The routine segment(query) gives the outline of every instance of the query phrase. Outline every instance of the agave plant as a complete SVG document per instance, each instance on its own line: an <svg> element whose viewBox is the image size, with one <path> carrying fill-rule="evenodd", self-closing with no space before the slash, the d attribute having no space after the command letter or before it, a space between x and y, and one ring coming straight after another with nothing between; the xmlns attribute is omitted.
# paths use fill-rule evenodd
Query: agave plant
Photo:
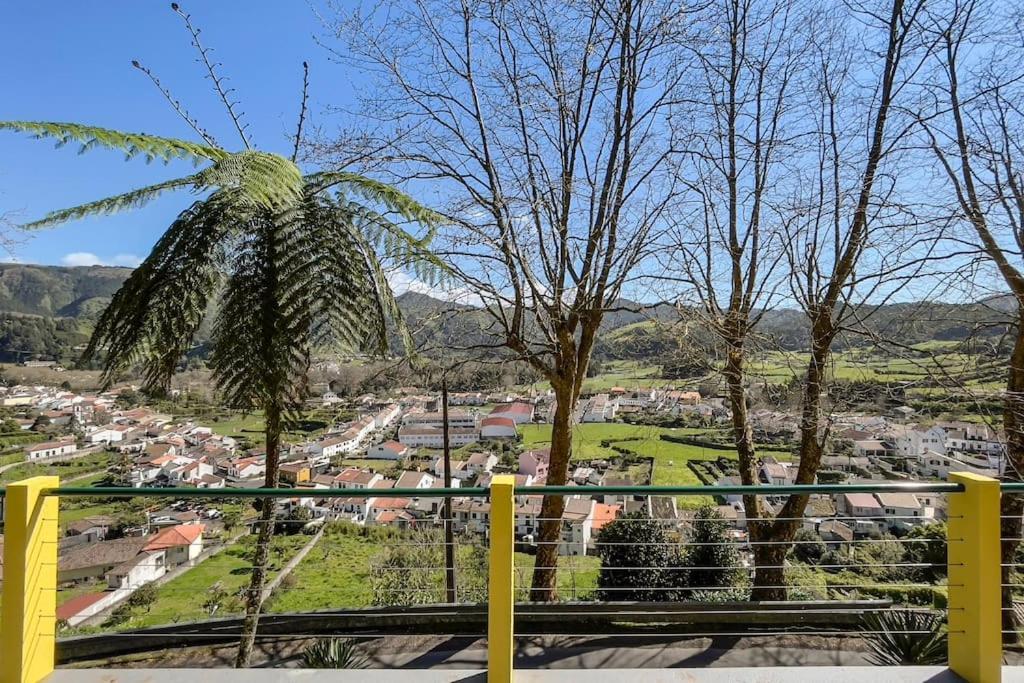
<svg viewBox="0 0 1024 683"><path fill-rule="evenodd" d="M387 279L386 265L396 263L431 282L444 266L428 251L427 242L441 217L393 187L342 169L322 169L303 174L296 163L306 106L307 71L292 157L255 150L189 16L172 4L184 21L240 138L243 149L232 151L222 146L193 119L148 70L138 64L203 142L125 132L75 123L23 121L0 122L0 128L56 140L58 146L78 142L80 153L99 148L121 151L130 159L192 162L197 170L184 176L51 213L24 227L39 228L88 217L140 208L164 193L187 190L200 196L178 215L140 266L133 271L99 319L83 359L101 359L105 386L130 368L140 371L149 392L165 391L203 320L212 315L209 367L226 407L263 411L265 417L266 487L278 486L281 435L302 406L307 387L307 371L315 351L328 348L382 353L387 349L389 321L394 323L408 347L410 342ZM246 598L246 619L235 665L248 666L262 602L276 505L264 498L251 582ZM421 226L421 237L404 229L409 224Z"/></svg>
<svg viewBox="0 0 1024 683"><path fill-rule="evenodd" d="M367 658L359 649L358 645L350 639L332 638L323 638L317 640L303 651L301 657L304 668L317 669L362 669L367 667Z"/></svg>
<svg viewBox="0 0 1024 683"><path fill-rule="evenodd" d="M942 618L937 614L929 611L896 609L866 612L861 619L866 632L864 638L870 648L869 660L874 664L884 666L915 665L941 665L947 662L947 639Z"/></svg>

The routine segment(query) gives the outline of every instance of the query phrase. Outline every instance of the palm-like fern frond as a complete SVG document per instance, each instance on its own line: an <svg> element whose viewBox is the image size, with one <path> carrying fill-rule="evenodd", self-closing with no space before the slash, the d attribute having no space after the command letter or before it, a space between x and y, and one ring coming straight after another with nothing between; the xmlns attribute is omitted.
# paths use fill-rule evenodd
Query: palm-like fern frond
<svg viewBox="0 0 1024 683"><path fill-rule="evenodd" d="M200 184L211 187L236 188L240 191L239 199L274 211L294 204L303 196L303 177L297 166L289 160L279 155L253 151L243 151L226 157L198 174Z"/></svg>
<svg viewBox="0 0 1024 683"><path fill-rule="evenodd" d="M317 192L336 187L345 193L355 195L369 201L380 205L402 216L405 220L417 223L430 229L430 236L436 227L446 222L446 217L439 213L426 207L394 187L359 174L342 171L327 171L310 174L307 178L307 183Z"/></svg>
<svg viewBox="0 0 1024 683"><path fill-rule="evenodd" d="M40 219L23 225L25 229L38 229L95 215L108 215L131 209L141 208L165 192L187 186L196 186L200 176L196 174L159 183L77 206L52 212Z"/></svg>
<svg viewBox="0 0 1024 683"><path fill-rule="evenodd" d="M220 281L226 250L226 238L235 225L247 218L238 209L232 192L219 192L185 210L170 227L147 258L126 280L98 321L83 358L94 358L101 350L105 352L103 383L108 386L121 371L137 365L142 369L146 390L154 391L166 388L181 358L188 349Z"/></svg>
<svg viewBox="0 0 1024 683"><path fill-rule="evenodd" d="M57 147L73 142L81 143L79 153L83 153L95 147L102 147L122 151L130 158L141 155L148 161L161 158L165 163L175 159L184 159L199 163L207 160L216 162L229 156L229 152L218 148L178 139L154 136L146 134L128 133L110 129L73 123L24 121L0 121L0 128L28 133L37 138L51 138L57 140Z"/></svg>

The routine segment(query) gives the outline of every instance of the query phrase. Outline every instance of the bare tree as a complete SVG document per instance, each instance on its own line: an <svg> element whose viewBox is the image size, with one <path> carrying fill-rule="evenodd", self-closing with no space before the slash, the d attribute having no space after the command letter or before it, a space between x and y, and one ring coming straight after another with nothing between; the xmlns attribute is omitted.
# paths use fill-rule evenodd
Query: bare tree
<svg viewBox="0 0 1024 683"><path fill-rule="evenodd" d="M686 39L688 8L671 0L572 0L565 2L514 0L421 0L384 3L368 14L339 14L332 28L347 40L338 58L371 68L378 77L361 113L374 118L383 138L376 155L401 181L430 184L458 226L437 249L457 264L458 278L473 291L488 318L493 347L529 364L550 381L555 397L548 484L565 484L571 453L571 433L576 407L603 317L641 284L645 261L664 216L678 194L668 120L676 105L684 66L675 47ZM532 598L553 600L563 504L561 497L547 497L542 506ZM345 155L345 150L326 148L320 153Z"/></svg>
<svg viewBox="0 0 1024 683"><path fill-rule="evenodd" d="M698 181L690 183L698 207L676 239L684 283L724 345L724 374L743 484L757 484L759 462L749 413L749 356L760 317L781 305L797 307L806 316L808 360L801 379L798 483L814 483L829 432L826 411L827 372L835 339L876 304L887 302L926 260L934 240L932 228L899 200L894 172L886 167L909 133L909 121L891 122L894 101L922 64L915 24L922 5L919 0L848 6L839 14L831 4L756 3L749 0L724 0L714 5L706 34L714 36L711 47L700 46L702 98L707 109L688 148ZM755 599L785 599L784 559L807 504L808 496L790 496L775 517L768 513L760 496L743 497L756 561ZM874 69L871 59L881 54L883 63Z"/></svg>
<svg viewBox="0 0 1024 683"><path fill-rule="evenodd" d="M853 78L844 47L818 43L817 56L818 129L815 134L817 158L808 193L813 199L804 205L797 199L797 213L786 238L790 291L809 322L808 355L801 388L797 484L814 484L830 432L827 401L828 373L834 343L841 332L857 325L868 311L886 302L928 262L934 240L930 224L921 220L900 198L895 153L905 145L914 122L897 118L896 101L922 67L928 48L919 39L918 20L924 5L923 0L892 0L872 6L859 5L851 15L856 24L868 29L864 54L882 56L880 67L863 86L863 72ZM772 522L761 525L759 536L774 543L761 548L755 583L756 599L785 599L784 560L808 503L808 495L790 495ZM880 50L871 46L880 41Z"/></svg>
<svg viewBox="0 0 1024 683"><path fill-rule="evenodd" d="M723 371L742 483L757 484L758 456L750 417L747 364L755 327L764 312L772 307L779 282L777 268L783 254L780 237L783 217L779 212L787 193L786 180L793 170L785 158L795 150L807 128L802 119L800 81L805 48L802 26L808 18L786 2L756 3L749 0L720 0L710 5L702 25L709 41L693 48L698 66L690 93L692 120L675 125L687 163L683 182L689 191L689 208L675 218L668 272L684 286L684 310L703 320L722 343L724 358ZM744 501L748 520L761 519L765 514L760 496L745 496ZM750 526L756 541L758 525Z"/></svg>
<svg viewBox="0 0 1024 683"><path fill-rule="evenodd" d="M1013 299L1012 348L1008 362L1002 417L1006 452L1005 481L1024 482L1024 275L1020 262L1024 243L1024 113L1024 71L1020 64L1024 41L1017 21L993 11L991 4L968 0L951 0L931 9L927 25L939 41L937 76L927 85L920 118L926 141L953 196L957 218L970 226L972 233L957 235L960 242L980 251L993 266ZM1013 608L1013 565L1021 536L1024 496L1006 494L1002 499L1002 579L1004 640L1015 641L1016 620Z"/></svg>

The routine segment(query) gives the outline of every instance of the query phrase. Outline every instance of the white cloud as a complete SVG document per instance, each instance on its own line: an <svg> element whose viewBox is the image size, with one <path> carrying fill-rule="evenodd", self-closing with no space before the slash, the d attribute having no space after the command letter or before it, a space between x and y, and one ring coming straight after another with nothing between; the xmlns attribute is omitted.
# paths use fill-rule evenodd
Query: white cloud
<svg viewBox="0 0 1024 683"><path fill-rule="evenodd" d="M482 305L480 297L469 288L440 285L431 285L400 271L393 270L388 273L388 281L395 295L400 295L409 291L425 294L439 300L475 306Z"/></svg>
<svg viewBox="0 0 1024 683"><path fill-rule="evenodd" d="M132 254L118 254L109 259L104 259L91 252L74 252L65 255L61 260L62 264L68 266L88 266L105 265L135 267L139 265L142 260L139 256Z"/></svg>
<svg viewBox="0 0 1024 683"><path fill-rule="evenodd" d="M62 258L62 264L69 266L84 266L101 265L101 260L97 255L89 252L74 252L66 255Z"/></svg>

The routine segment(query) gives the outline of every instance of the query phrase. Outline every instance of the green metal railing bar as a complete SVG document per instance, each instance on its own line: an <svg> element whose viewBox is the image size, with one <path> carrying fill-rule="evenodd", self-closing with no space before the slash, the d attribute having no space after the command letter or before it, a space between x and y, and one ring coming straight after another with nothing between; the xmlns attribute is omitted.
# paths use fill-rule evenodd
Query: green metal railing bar
<svg viewBox="0 0 1024 683"><path fill-rule="evenodd" d="M955 493L964 491L962 484L937 482L910 482L904 483L866 484L790 485L678 486L517 486L514 491L518 495L559 495L582 494L597 495L606 494L629 495L760 495L764 496L798 494L886 493L895 492L918 493Z"/></svg>
<svg viewBox="0 0 1024 683"><path fill-rule="evenodd" d="M487 497L490 489L477 487L467 488L373 488L368 489L324 488L249 488L213 488L163 487L135 488L129 487L60 487L43 491L43 496L82 497L181 497L204 498L249 498L272 497L279 498L302 497L327 498L342 497L357 498L380 497Z"/></svg>
<svg viewBox="0 0 1024 683"><path fill-rule="evenodd" d="M962 484L938 482L891 482L885 483L786 485L685 486L519 486L515 488L516 495L743 495L837 494L850 493L955 493L964 491ZM372 496L381 497L467 497L484 498L490 496L490 489L482 487L450 488L394 488L390 489L300 488L225 488L219 489L180 487L60 487L46 490L42 494L72 497L192 497L196 498L309 497L321 498L342 497L363 498ZM1003 490L1024 491L1024 483L1003 484Z"/></svg>

